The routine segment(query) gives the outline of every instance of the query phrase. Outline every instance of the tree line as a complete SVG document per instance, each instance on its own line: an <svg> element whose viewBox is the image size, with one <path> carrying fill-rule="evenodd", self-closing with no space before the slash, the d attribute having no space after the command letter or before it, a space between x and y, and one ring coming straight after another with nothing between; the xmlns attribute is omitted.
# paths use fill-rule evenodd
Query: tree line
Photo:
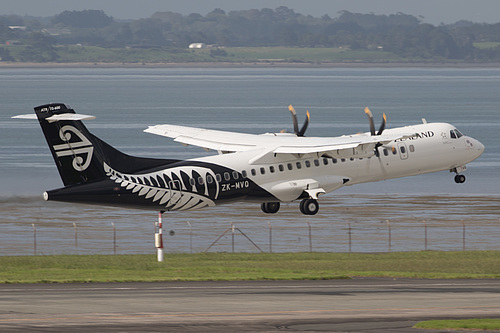
<svg viewBox="0 0 500 333"><path fill-rule="evenodd" d="M158 12L147 18L135 20L116 20L99 10L65 11L52 17L41 18L14 16L0 16L0 44L22 44L26 48L14 59L7 47L0 47L0 59L5 60L34 61L57 61L57 45L84 45L117 48L129 47L186 49L188 45L195 42L222 47L237 47L278 46L315 48L328 47L344 48L354 50L384 50L405 58L429 60L500 61L500 23L489 24L460 21L453 24L436 26L424 23L417 17L401 13L386 15L364 14L341 11L338 17L333 18L327 15L316 17L301 14L283 6L275 9L256 9L225 12L221 9L216 9L204 16L196 13L187 15L171 12Z"/></svg>

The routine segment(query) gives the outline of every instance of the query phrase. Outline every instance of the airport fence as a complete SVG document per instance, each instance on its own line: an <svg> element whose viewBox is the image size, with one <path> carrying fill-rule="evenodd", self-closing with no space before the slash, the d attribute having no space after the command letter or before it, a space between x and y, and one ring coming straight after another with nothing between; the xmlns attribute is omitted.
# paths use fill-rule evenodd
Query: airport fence
<svg viewBox="0 0 500 333"><path fill-rule="evenodd" d="M485 223L471 222L461 220L454 223L440 223L424 220L412 221L411 225L387 219L380 221L371 227L352 221L314 224L308 221L286 225L279 223L257 223L252 225L233 223L226 225L206 226L200 223L180 222L165 225L163 231L163 244L165 253L234 252L378 252L432 250L445 251L476 250L500 250L500 219L497 224L490 221ZM130 226L112 222L108 225L88 225L75 222L66 226L52 227L33 223L20 230L0 230L0 255L97 254L120 254L155 253L155 234L158 230L154 222L148 227L130 231Z"/></svg>

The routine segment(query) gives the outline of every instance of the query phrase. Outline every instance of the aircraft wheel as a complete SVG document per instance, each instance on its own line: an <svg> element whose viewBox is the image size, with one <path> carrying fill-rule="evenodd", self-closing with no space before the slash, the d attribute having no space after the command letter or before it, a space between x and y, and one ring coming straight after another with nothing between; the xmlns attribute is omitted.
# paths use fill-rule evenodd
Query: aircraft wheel
<svg viewBox="0 0 500 333"><path fill-rule="evenodd" d="M305 199L301 201L300 206L300 210L303 214L308 215L315 215L319 210L319 204L317 200L313 199Z"/></svg>
<svg viewBox="0 0 500 333"><path fill-rule="evenodd" d="M261 210L265 213L270 214L274 214L278 212L280 208L280 203L278 202L268 202L266 203L262 203L261 206Z"/></svg>
<svg viewBox="0 0 500 333"><path fill-rule="evenodd" d="M466 179L467 178L463 175L457 174L454 179L456 183L464 183Z"/></svg>

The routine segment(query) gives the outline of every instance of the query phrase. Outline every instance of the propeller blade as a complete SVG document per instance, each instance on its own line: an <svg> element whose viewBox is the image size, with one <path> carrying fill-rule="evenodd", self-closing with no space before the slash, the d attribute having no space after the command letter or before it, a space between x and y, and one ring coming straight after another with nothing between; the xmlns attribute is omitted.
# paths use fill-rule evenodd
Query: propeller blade
<svg viewBox="0 0 500 333"><path fill-rule="evenodd" d="M365 114L369 117L370 127L370 132L372 136L376 136L374 123L373 119L373 116L371 112L367 106L364 111L365 111Z"/></svg>
<svg viewBox="0 0 500 333"><path fill-rule="evenodd" d="M300 137L303 137L308 126L310 119L310 114L308 110L307 110L306 114L306 118L304 123L301 129L297 135Z"/></svg>
<svg viewBox="0 0 500 333"><path fill-rule="evenodd" d="M296 112L292 105L289 105L288 109L292 114L293 120L294 132L297 136L299 133L299 132L297 116Z"/></svg>
<svg viewBox="0 0 500 333"><path fill-rule="evenodd" d="M387 114L383 113L383 120L379 129L377 133L377 135L381 135L385 128L386 123L387 119L386 115Z"/></svg>

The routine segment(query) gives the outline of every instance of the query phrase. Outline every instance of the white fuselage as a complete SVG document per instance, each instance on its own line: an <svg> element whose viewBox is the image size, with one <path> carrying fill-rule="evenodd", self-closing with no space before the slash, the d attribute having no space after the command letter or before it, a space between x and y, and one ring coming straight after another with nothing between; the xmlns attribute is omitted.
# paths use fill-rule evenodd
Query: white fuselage
<svg viewBox="0 0 500 333"><path fill-rule="evenodd" d="M483 145L478 141L470 137L460 135L454 126L444 123L425 123L423 124L385 130L384 134L403 133L416 133L413 137L397 140L377 148L378 154L370 157L358 158L324 158L318 154L288 155L277 155L270 159L266 159L265 163L250 163L256 155L260 154L262 150L254 150L212 156L196 159L192 161L207 162L223 166L241 173L283 202L296 200L306 191L313 195L331 192L343 186L435 172L444 170L461 171L465 165L480 156L484 149ZM231 191L231 187L225 187L223 177L221 187L222 191ZM370 136L369 132L357 135Z"/></svg>

